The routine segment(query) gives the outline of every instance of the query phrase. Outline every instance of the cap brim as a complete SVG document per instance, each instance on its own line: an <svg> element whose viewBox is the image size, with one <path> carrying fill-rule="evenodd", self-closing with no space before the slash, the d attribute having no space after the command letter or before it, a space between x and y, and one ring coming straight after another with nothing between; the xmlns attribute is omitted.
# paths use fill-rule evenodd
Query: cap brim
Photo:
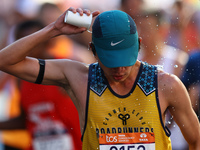
<svg viewBox="0 0 200 150"><path fill-rule="evenodd" d="M109 68L124 67L131 66L135 64L137 60L139 47L138 46L137 44L125 49L109 50L105 50L95 45L95 48L98 56L103 65Z"/></svg>

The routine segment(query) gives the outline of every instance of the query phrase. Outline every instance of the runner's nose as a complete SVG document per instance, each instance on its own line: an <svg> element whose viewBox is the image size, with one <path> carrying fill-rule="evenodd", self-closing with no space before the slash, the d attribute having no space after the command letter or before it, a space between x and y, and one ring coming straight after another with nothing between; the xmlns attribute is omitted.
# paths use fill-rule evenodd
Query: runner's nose
<svg viewBox="0 0 200 150"><path fill-rule="evenodd" d="M125 70L125 67L115 67L117 68L113 68L111 69L115 72L121 72Z"/></svg>

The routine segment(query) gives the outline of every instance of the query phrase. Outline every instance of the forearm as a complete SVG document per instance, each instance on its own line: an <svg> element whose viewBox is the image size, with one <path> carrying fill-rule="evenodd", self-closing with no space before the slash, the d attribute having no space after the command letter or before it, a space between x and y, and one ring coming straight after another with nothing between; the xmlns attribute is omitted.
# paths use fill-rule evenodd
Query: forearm
<svg viewBox="0 0 200 150"><path fill-rule="evenodd" d="M198 127L199 130L196 131L196 135L195 142L194 143L190 143L189 146L189 150L199 150L200 148L200 123L199 125L199 129Z"/></svg>
<svg viewBox="0 0 200 150"><path fill-rule="evenodd" d="M57 34L54 30L54 24L52 23L43 29L35 33L21 39L6 47L0 51L0 60L1 60L0 64L0 68L6 68L7 66L16 64L19 62L24 60L24 59L31 50L39 44L53 37Z"/></svg>
<svg viewBox="0 0 200 150"><path fill-rule="evenodd" d="M37 78L39 71L40 67L38 62L39 61L34 58L26 57L35 47L44 42L56 36L61 35L68 35L81 33L87 30L83 26L82 28L74 26L71 25L64 22L64 20L66 12L65 12L54 22L50 24L41 30L23 38L17 41L1 50L0 51L0 70L24 80L31 82L35 82ZM48 84L52 79L54 84L55 84L55 76L52 77L53 71L52 72L51 70L49 74L47 67L46 66L45 72L48 72L49 75L48 78L46 74L45 78L46 77L48 81ZM57 67L55 62L53 63L48 63L51 64L55 64L53 65L48 65L51 66L49 70L53 67ZM76 10L72 8L68 9L73 12L76 13ZM93 16L99 15L98 14L98 12L93 12ZM90 15L90 11L86 11L86 15ZM80 12L83 16L83 12L79 9ZM59 71L62 72L60 67Z"/></svg>
<svg viewBox="0 0 200 150"><path fill-rule="evenodd" d="M200 148L200 141L198 140L196 144L190 145L189 146L189 150L199 150Z"/></svg>

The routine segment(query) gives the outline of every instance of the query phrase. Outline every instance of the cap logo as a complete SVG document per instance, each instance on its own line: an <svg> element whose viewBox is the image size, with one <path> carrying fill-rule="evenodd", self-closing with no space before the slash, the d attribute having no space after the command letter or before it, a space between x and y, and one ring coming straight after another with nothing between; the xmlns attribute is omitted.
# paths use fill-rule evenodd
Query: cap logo
<svg viewBox="0 0 200 150"><path fill-rule="evenodd" d="M119 44L125 40L125 39L122 40L114 43L112 40L111 45L111 46L115 46Z"/></svg>

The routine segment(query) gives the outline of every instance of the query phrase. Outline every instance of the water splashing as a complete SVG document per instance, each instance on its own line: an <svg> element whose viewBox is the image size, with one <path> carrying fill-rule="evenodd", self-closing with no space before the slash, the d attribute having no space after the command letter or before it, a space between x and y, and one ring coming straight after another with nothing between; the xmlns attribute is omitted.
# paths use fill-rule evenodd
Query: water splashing
<svg viewBox="0 0 200 150"><path fill-rule="evenodd" d="M178 68L178 65L174 65L174 68Z"/></svg>
<svg viewBox="0 0 200 150"><path fill-rule="evenodd" d="M88 30L87 31L87 32L92 33L92 31Z"/></svg>

